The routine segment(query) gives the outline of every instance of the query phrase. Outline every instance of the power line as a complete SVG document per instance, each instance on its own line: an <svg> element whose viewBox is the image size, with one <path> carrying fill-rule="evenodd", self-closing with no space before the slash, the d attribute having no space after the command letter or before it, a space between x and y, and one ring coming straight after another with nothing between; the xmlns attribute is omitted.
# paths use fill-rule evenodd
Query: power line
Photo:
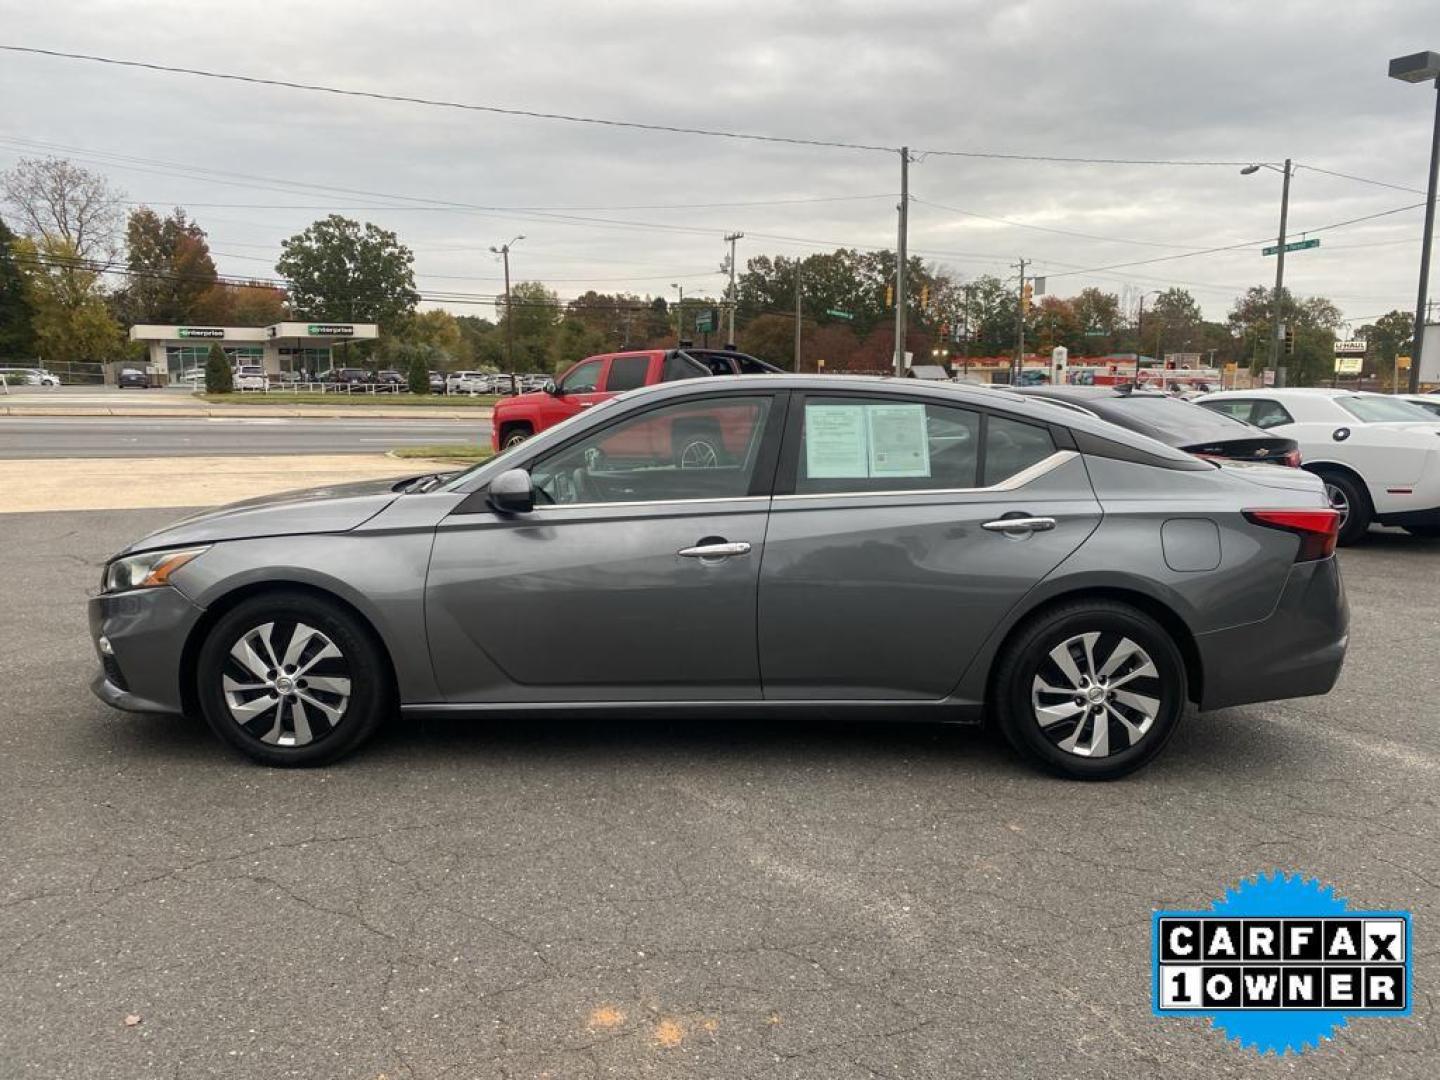
<svg viewBox="0 0 1440 1080"><path fill-rule="evenodd" d="M901 147L846 141L752 133L585 116L574 114L470 103L408 95L359 90L285 80L34 47L0 44L0 51L4 51L219 80L333 95L523 118L630 129L669 134L683 134L744 141L898 154ZM975 150L923 149L915 151L917 159L929 156L995 160L1100 165L1206 167L1242 167L1252 160L1233 161L1066 156Z"/></svg>
<svg viewBox="0 0 1440 1080"><path fill-rule="evenodd" d="M1099 241L1171 249L1183 248L1193 250L1200 250L1195 246L1099 235L1053 227L1035 225L1007 218L945 205L911 195L912 202L965 216L996 222L1013 227L1064 236Z"/></svg>
<svg viewBox="0 0 1440 1080"><path fill-rule="evenodd" d="M1421 195L1428 195L1425 190L1360 176L1326 169L1311 164L1299 163L1296 167L1334 177L1379 187Z"/></svg>

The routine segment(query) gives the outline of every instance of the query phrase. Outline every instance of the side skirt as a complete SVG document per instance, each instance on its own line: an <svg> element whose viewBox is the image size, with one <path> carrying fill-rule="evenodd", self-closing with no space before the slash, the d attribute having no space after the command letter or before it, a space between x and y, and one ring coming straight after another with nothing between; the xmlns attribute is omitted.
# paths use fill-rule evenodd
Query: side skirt
<svg viewBox="0 0 1440 1080"><path fill-rule="evenodd" d="M980 703L953 699L940 701L886 700L689 701L620 701L533 703L413 703L401 705L401 715L419 717L431 716L484 719L501 719L543 716L561 719L659 717L681 719L831 719L843 721L874 721L977 724L983 720L983 707Z"/></svg>

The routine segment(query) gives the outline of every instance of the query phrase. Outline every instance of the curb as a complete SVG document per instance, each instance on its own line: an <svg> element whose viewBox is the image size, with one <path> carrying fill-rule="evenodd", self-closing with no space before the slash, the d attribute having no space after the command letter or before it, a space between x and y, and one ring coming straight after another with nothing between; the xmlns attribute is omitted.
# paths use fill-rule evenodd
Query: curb
<svg viewBox="0 0 1440 1080"><path fill-rule="evenodd" d="M373 412L363 407L347 407L342 411L312 411L301 408L291 409L217 406L198 408L188 406L139 408L111 408L100 406L0 406L0 416L43 417L75 417L196 418L234 417L243 418L369 419L400 420L406 419L451 420L472 419L489 422L494 410L483 408L468 409L463 412L428 412L413 408L402 411Z"/></svg>

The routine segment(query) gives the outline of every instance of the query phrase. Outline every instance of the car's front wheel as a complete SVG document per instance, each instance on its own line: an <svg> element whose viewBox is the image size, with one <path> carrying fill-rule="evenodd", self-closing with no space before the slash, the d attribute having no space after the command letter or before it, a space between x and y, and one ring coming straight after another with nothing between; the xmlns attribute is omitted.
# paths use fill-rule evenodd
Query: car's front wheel
<svg viewBox="0 0 1440 1080"><path fill-rule="evenodd" d="M507 450L522 443L531 437L533 433L528 424L514 424L506 427L502 433L501 446L502 450Z"/></svg>
<svg viewBox="0 0 1440 1080"><path fill-rule="evenodd" d="M208 724L220 738L258 762L278 766L316 765L334 761L366 741L393 707L394 696L388 660L372 632L341 605L301 592L274 592L247 599L222 616L211 629L200 650L196 667L197 695Z"/></svg>
<svg viewBox="0 0 1440 1080"><path fill-rule="evenodd" d="M1114 779L1136 770L1157 755L1176 729L1187 697L1186 670L1178 647L1163 627L1140 610L1119 602L1092 600L1058 606L1028 621L1010 643L995 672L993 709L1001 729L1012 746L1031 761L1066 777L1091 780Z"/></svg>

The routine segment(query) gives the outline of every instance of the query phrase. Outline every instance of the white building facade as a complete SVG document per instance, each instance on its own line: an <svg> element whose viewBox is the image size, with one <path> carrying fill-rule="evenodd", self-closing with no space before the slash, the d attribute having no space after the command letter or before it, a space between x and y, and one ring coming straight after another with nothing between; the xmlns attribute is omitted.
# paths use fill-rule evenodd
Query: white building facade
<svg viewBox="0 0 1440 1080"><path fill-rule="evenodd" d="M233 365L259 365L272 374L294 371L315 375L343 364L344 343L378 338L378 325L367 323L284 322L262 327L189 326L141 324L130 327L129 339L147 345L149 370L168 382L177 382L186 372L204 368L212 345L219 344Z"/></svg>

